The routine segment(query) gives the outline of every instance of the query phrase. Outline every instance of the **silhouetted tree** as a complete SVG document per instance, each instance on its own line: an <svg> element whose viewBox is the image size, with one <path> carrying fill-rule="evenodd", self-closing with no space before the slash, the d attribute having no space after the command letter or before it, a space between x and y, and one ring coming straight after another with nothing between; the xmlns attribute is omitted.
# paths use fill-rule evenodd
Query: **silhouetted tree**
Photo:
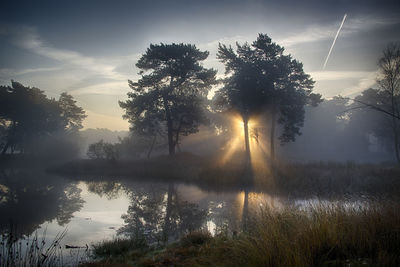
<svg viewBox="0 0 400 267"><path fill-rule="evenodd" d="M16 148L22 153L28 148L28 144L36 141L40 138L56 133L64 132L73 128L80 129L82 121L85 117L84 112L81 108L76 106L75 102L70 95L63 93L58 101L54 99L48 99L42 90L37 88L24 86L17 82L12 81L11 86L0 86L0 119L2 123L4 135L4 141L2 151L3 155L10 149L12 153Z"/></svg>
<svg viewBox="0 0 400 267"><path fill-rule="evenodd" d="M26 87L19 83L12 81L12 86L0 86L0 118L6 121L7 128L6 133L6 142L3 148L2 154L5 154L10 147L13 152L18 144L20 149L23 150L23 144L34 138L59 130L63 128L63 122L60 117L61 111L55 100L47 99L43 92L36 88Z"/></svg>
<svg viewBox="0 0 400 267"><path fill-rule="evenodd" d="M80 107L76 105L76 102L71 95L65 92L63 92L60 96L58 102L59 105L61 109L61 116L64 120L65 126L66 129L70 131L76 131L84 127L82 125L83 120L87 117L84 110Z"/></svg>
<svg viewBox="0 0 400 267"><path fill-rule="evenodd" d="M87 156L91 159L100 159L115 160L119 158L119 153L117 145L105 142L103 140L100 140L100 141L89 145L87 153Z"/></svg>
<svg viewBox="0 0 400 267"><path fill-rule="evenodd" d="M235 110L241 114L244 124L246 150L249 159L250 153L248 126L249 118L264 111L269 111L270 117L270 138L271 158L274 158L274 148L276 123L282 125L283 131L279 138L282 143L294 141L296 136L301 134L299 129L303 126L304 118L304 106L308 104L317 105L321 100L321 95L312 93L313 82L309 75L304 73L302 64L288 55L283 54L284 48L272 42L266 34L259 34L258 38L250 46L246 43L243 45L237 44L236 52L230 47L220 44L217 56L225 65L226 73L231 75L226 79L223 87L217 91L214 100L219 110Z"/></svg>
<svg viewBox="0 0 400 267"><path fill-rule="evenodd" d="M397 161L399 161L399 138L400 120L399 120L387 113L392 113L392 97L390 92L385 90L371 88L366 90L365 90L358 96L354 99L354 103L349 107L348 111L349 119L350 117L349 126L356 130L360 130L367 134L371 134L376 137L380 145L389 151L394 152ZM396 102L400 100L398 95L393 98Z"/></svg>
<svg viewBox="0 0 400 267"><path fill-rule="evenodd" d="M120 106L125 109L126 113L124 116L138 132L148 132L152 134L166 129L169 147L169 155L175 154L175 148L179 143L181 135L187 135L197 132L199 124L207 122L204 113L207 95L212 85L216 83L215 75L216 71L212 69L206 69L201 66L200 62L206 59L209 53L198 50L194 45L188 44L173 44L165 44L155 45L151 44L144 55L140 58L136 65L140 70L141 79L136 82L129 81L129 85L133 91L128 94L129 99L125 102L120 102Z"/></svg>
<svg viewBox="0 0 400 267"><path fill-rule="evenodd" d="M391 117L391 123L393 138L393 142L396 158L400 165L400 45L391 44L385 49L383 53L383 57L379 61L379 67L381 72L383 76L380 78L378 78L378 83L383 94L388 95L389 101L389 107L388 111L392 114Z"/></svg>
<svg viewBox="0 0 400 267"><path fill-rule="evenodd" d="M397 44L391 44L383 51L383 55L380 59L378 64L381 74L377 80L379 87L378 89L368 89L362 92L362 94L353 99L354 103L348 111L359 109L370 109L380 114L379 120L370 119L372 127L375 136L384 139L391 139L395 154L396 159L400 165L400 46ZM359 110L358 113L369 113L368 111ZM368 115L368 118L372 118L377 117L374 115ZM380 120L380 124L376 122Z"/></svg>

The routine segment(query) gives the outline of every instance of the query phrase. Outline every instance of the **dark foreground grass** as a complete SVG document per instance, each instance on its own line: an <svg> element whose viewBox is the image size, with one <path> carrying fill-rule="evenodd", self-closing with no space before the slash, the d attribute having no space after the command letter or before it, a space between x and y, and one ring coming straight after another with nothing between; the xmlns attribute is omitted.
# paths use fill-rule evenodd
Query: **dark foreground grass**
<svg viewBox="0 0 400 267"><path fill-rule="evenodd" d="M289 207L279 210L263 209L256 218L252 218L248 232L244 232L234 236L224 233L211 237L209 233L203 232L195 232L189 234L176 243L162 248L154 248L146 246L140 249L134 245L127 250L126 243L118 241L99 244L94 251L121 251L119 255L111 254L96 254L100 261L88 264L86 266L130 266L400 266L400 205L396 203L385 203L366 206L350 207L342 205L316 206L303 210L293 207ZM110 249L109 246L122 247Z"/></svg>
<svg viewBox="0 0 400 267"><path fill-rule="evenodd" d="M45 266L63 266L67 264L63 260L63 255L60 242L66 234L66 229L58 234L50 244L46 244L46 231L40 239L36 231L32 238L20 238L15 235L13 231L7 234L2 234L0 237L0 267L13 266L17 267L30 266L44 267Z"/></svg>

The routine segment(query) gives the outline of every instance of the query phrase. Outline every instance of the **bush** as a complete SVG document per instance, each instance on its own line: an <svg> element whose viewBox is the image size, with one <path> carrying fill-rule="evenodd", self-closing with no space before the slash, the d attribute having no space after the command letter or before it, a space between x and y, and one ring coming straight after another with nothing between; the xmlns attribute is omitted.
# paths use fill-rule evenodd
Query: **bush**
<svg viewBox="0 0 400 267"><path fill-rule="evenodd" d="M91 159L100 159L115 160L119 158L119 152L116 144L106 143L102 140L99 140L101 141L89 145L87 153L87 156Z"/></svg>

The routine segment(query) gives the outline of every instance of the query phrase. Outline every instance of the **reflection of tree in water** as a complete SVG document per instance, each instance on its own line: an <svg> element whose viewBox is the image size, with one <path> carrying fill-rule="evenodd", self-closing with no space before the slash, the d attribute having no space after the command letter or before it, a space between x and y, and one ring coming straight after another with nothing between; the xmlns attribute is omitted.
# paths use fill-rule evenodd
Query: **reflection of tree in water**
<svg viewBox="0 0 400 267"><path fill-rule="evenodd" d="M116 182L112 181L88 181L90 182L86 182L87 187L89 192L95 193L101 197L106 196L108 200L115 199L119 197L124 188L121 183Z"/></svg>
<svg viewBox="0 0 400 267"><path fill-rule="evenodd" d="M74 212L79 210L83 205L83 201L80 196L81 191L76 185L58 177L50 176L46 174L18 171L16 170L0 171L0 229L1 233L8 233L12 228L13 234L17 237L24 235L29 235L39 227L42 223L56 219L59 225L63 226L69 222Z"/></svg>
<svg viewBox="0 0 400 267"><path fill-rule="evenodd" d="M233 231L241 231L241 225L243 205L243 200L238 196L241 194L235 193L227 193L225 194L218 194L212 195L207 199L205 201L204 205L207 205L209 213L209 220L214 224L216 228L214 230L217 232L228 230Z"/></svg>
<svg viewBox="0 0 400 267"><path fill-rule="evenodd" d="M130 192L131 203L126 214L122 216L126 225L119 229L119 233L135 237L138 237L144 234L149 241L157 241L161 240L166 241L171 240L175 240L183 234L200 228L205 225L205 220L207 215L206 211L199 208L196 204L190 203L181 199L175 187L172 183L168 185L162 184L148 184L136 185L129 188Z"/></svg>
<svg viewBox="0 0 400 267"><path fill-rule="evenodd" d="M276 209L282 207L282 199L264 193L250 192L247 188L244 191L227 193L210 194L208 198L204 200L207 203L200 203L201 206L208 205L209 216L209 220L215 223L216 231L227 230L234 232L246 231L250 229L253 222L253 218L266 208L269 209Z"/></svg>

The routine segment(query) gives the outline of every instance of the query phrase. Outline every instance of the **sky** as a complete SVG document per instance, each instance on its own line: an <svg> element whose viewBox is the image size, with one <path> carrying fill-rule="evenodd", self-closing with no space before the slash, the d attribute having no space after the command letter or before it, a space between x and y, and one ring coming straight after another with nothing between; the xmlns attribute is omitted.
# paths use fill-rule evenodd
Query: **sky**
<svg viewBox="0 0 400 267"><path fill-rule="evenodd" d="M68 92L77 100L77 104L85 109L88 116L84 122L85 128L107 128L113 130L129 130L128 122L122 119L123 111L117 103L126 99L129 91L128 81L140 78L135 64L151 43L190 43L211 53L203 63L205 67L217 69L220 77L224 76L224 67L216 58L218 43L233 45L237 42L241 43L254 41L259 33L267 34L277 43L285 47L285 52L302 62L305 71L316 81L314 91L327 98L339 95L353 97L368 88L375 87L378 73L377 63L388 44L400 42L400 1L343 0L339 1L291 1L287 0L275 1L250 0L232 1L205 0L201 1L182 0L115 1L94 0L76 1L14 1L3 1L0 10L0 84L9 85L11 80L42 89L50 97L58 98L62 92ZM347 14L325 67L324 63L345 14Z"/></svg>

